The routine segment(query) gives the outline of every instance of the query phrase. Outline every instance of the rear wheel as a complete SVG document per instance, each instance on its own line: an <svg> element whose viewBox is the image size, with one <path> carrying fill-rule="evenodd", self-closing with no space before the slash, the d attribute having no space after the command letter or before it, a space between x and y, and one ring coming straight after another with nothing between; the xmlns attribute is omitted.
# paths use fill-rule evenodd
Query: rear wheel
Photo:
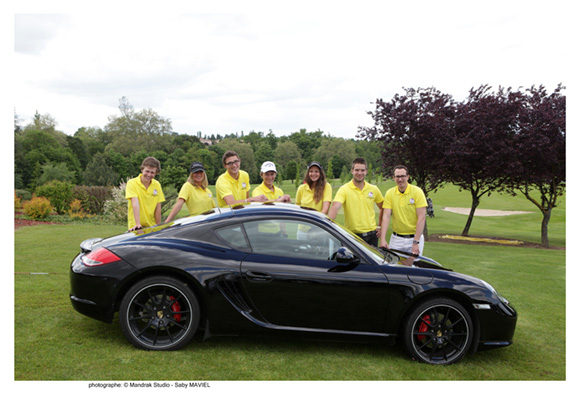
<svg viewBox="0 0 580 394"><path fill-rule="evenodd" d="M139 348L149 350L176 350L182 348L193 338L199 324L199 305L193 292L186 284L171 277L157 276L142 280L131 287L123 299L120 306L120 324L125 337L134 345Z"/></svg>
<svg viewBox="0 0 580 394"><path fill-rule="evenodd" d="M405 346L410 355L420 361L431 364L450 364L461 360L469 350L473 339L473 327L472 320L465 308L455 301L444 298L425 301L417 306L409 316L404 326L403 335Z"/></svg>

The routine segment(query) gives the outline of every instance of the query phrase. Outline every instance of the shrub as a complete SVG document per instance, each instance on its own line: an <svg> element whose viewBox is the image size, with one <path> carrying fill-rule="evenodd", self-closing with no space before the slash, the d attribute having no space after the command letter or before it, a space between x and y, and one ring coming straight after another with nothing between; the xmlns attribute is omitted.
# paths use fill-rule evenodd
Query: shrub
<svg viewBox="0 0 580 394"><path fill-rule="evenodd" d="M25 214L33 219L43 219L47 217L52 212L53 208L50 202L47 198L34 196L31 200L24 203L23 206Z"/></svg>
<svg viewBox="0 0 580 394"><path fill-rule="evenodd" d="M14 209L16 210L20 209L22 205L21 199L15 192L14 195Z"/></svg>
<svg viewBox="0 0 580 394"><path fill-rule="evenodd" d="M35 191L36 195L48 198L56 211L60 215L65 214L72 200L72 184L66 183L56 180L37 187Z"/></svg>
<svg viewBox="0 0 580 394"><path fill-rule="evenodd" d="M104 216L111 221L115 223L123 224L127 224L128 206L125 197L126 182L123 182L117 187L112 188L111 193L111 198L105 202L103 212Z"/></svg>
<svg viewBox="0 0 580 394"><path fill-rule="evenodd" d="M72 191L72 198L80 200L82 207L84 210L96 215L103 213L104 207L107 200L111 198L111 188L103 186L75 186Z"/></svg>
<svg viewBox="0 0 580 394"><path fill-rule="evenodd" d="M21 202L30 200L32 198L32 194L29 191L21 189L15 189L15 195L19 198Z"/></svg>
<svg viewBox="0 0 580 394"><path fill-rule="evenodd" d="M84 211L81 200L75 199L70 203L70 208L68 212L70 217L73 219L78 219L82 220L82 219L94 217L96 215L88 213Z"/></svg>

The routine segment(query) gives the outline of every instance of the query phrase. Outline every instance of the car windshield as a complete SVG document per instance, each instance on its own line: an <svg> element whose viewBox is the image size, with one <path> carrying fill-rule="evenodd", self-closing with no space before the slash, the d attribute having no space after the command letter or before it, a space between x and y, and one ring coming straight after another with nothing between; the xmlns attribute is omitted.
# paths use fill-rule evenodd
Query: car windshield
<svg viewBox="0 0 580 394"><path fill-rule="evenodd" d="M375 263L380 264L394 264L398 263L400 259L396 254L386 251L381 250L368 244L361 238L347 229L339 223L330 219L327 219L332 222L341 233L346 237L357 243L367 251L368 251L367 256L372 259Z"/></svg>

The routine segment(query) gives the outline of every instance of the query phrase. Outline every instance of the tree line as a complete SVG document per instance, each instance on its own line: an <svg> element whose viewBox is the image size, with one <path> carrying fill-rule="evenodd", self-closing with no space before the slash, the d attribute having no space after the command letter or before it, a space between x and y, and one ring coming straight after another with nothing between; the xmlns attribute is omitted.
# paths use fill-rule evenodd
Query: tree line
<svg viewBox="0 0 580 394"><path fill-rule="evenodd" d="M259 168L263 161L273 161L277 164L279 180L301 178L308 162L316 160L324 165L331 178L339 178L343 172L349 170L351 161L356 157L363 157L376 168L381 156L377 142L333 137L320 130L308 132L305 128L286 136L277 137L271 130L267 133L252 131L248 133L204 136L179 133L173 131L170 120L161 116L151 109L135 110L123 96L119 106L120 113L110 116L104 128L92 127L81 127L71 136L57 130L57 121L48 114L36 114L30 124L21 126L15 114L15 144L14 169L15 188L32 192L39 186L53 180L91 186L114 186L127 179L138 175L141 162L146 156L154 156L161 162L162 170L159 179L163 187L171 185L179 189L188 176L188 169L193 160L204 163L209 183L213 184L219 175L225 171L221 162L222 156L227 150L235 150L242 159L242 169L248 172L252 183L260 183Z"/></svg>

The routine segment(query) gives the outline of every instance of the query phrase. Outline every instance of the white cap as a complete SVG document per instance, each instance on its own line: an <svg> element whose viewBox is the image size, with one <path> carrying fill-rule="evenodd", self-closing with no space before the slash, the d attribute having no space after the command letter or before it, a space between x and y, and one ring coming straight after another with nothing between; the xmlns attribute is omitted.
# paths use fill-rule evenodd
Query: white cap
<svg viewBox="0 0 580 394"><path fill-rule="evenodd" d="M267 161L263 163L261 167L261 172L264 173L271 171L277 172L276 169L276 167L274 163L270 161Z"/></svg>

